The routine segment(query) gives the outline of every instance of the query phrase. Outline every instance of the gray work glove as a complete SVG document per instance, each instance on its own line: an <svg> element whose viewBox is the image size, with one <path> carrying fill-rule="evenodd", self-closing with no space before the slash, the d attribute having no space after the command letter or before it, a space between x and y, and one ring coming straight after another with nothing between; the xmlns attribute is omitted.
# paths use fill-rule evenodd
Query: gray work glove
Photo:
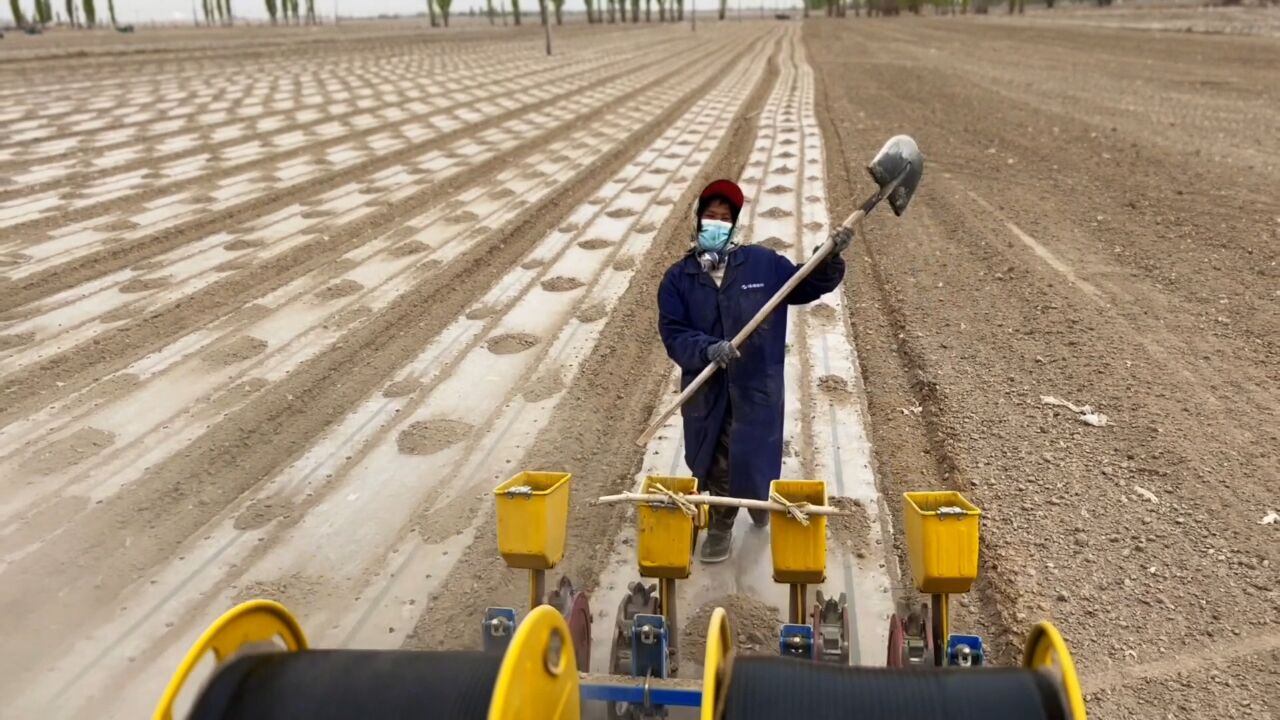
<svg viewBox="0 0 1280 720"><path fill-rule="evenodd" d="M709 361L718 365L722 368L727 367L730 361L740 357L740 353L733 345L730 341L723 340L709 346L706 352L707 358Z"/></svg>
<svg viewBox="0 0 1280 720"><path fill-rule="evenodd" d="M828 261L839 255L851 244L854 237L854 233L852 229L841 227L837 227L829 237L834 244L833 250L825 257ZM822 246L814 247L815 256Z"/></svg>
<svg viewBox="0 0 1280 720"><path fill-rule="evenodd" d="M839 226L831 233L830 238L834 244L834 254L842 254L851 243L854 237L853 229Z"/></svg>

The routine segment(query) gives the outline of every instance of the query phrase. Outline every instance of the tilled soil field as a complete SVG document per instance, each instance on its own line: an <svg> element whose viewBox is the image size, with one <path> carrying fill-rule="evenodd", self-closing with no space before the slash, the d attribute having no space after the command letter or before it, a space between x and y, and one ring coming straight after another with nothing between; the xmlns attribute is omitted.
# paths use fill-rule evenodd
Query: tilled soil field
<svg viewBox="0 0 1280 720"><path fill-rule="evenodd" d="M868 393L878 477L886 497L925 483L961 489L984 509L983 583L967 602L967 621L985 628L999 661L1015 660L1030 622L1050 616L1066 634L1082 671L1093 717L1274 717L1280 710L1280 526L1261 522L1276 506L1280 459L1280 89L1280 46L1272 40L1052 26L917 20L904 22L816 23L806 27L806 44L816 69L831 188L848 189L881 138L894 131L915 134L928 157L926 181L908 216L901 221L873 217L846 290ZM1045 396L1092 407L1109 421L1095 428Z"/></svg>
<svg viewBox="0 0 1280 720"><path fill-rule="evenodd" d="M904 220L874 217L852 260L846 291L789 312L784 476L825 479L834 502L855 511L829 526L827 595L846 593L853 608L853 661L882 664L887 617L908 586L893 535L898 492L915 487L958 486L985 508L984 579L957 614L986 632L999 661L1013 661L1021 632L1043 615L1060 623L1077 653L1099 716L1266 715L1276 710L1277 527L1258 524L1275 502L1278 179L1275 46L1256 38L1180 37L1172 44L1122 30L908 20L726 24L708 27L564 28L549 59L535 30L419 34L387 23L316 31L159 32L62 46L24 37L0 58L0 466L0 694L15 717L138 717L148 712L186 647L213 618L237 601L259 596L285 601L319 647L476 647L483 608L524 603L524 579L497 558L489 491L520 468L574 473L566 575L593 592L593 670L605 670L617 602L635 576L630 512L587 504L649 476L686 474L677 417L642 450L632 441L675 392L675 375L656 335L656 283L687 246L694 194L710 178L736 177L747 194L744 237L802 262L868 185L859 167L890 133L914 133L931 161L922 192ZM767 647L787 591L770 580L768 535L742 518L731 562L697 569L679 599L694 624L730 599L751 643ZM1111 422L1094 428L1040 395L1093 406ZM696 677L698 627L687 626L679 673Z"/></svg>
<svg viewBox="0 0 1280 720"><path fill-rule="evenodd" d="M4 694L19 709L136 717L149 707L184 647L221 608L251 595L279 598L296 607L319 643L387 647L404 643L423 612L496 603L447 578L478 527L493 533L482 499L497 481L529 463L574 471L584 495L629 485L642 453L630 441L652 410L669 367L654 341L652 295L630 279L681 251L693 184L734 169L727 147L749 148L753 128L742 117L769 92L785 39L794 54L799 30L759 25L729 29L710 42L665 28L561 34L552 60L523 38L438 43L403 37L307 48L297 69L275 62L275 45L257 49L269 62L222 49L158 66L121 56L97 71L39 64L49 81L38 102L11 88L0 160L2 357L3 528ZM463 572L469 583L508 572L491 562L484 572Z"/></svg>

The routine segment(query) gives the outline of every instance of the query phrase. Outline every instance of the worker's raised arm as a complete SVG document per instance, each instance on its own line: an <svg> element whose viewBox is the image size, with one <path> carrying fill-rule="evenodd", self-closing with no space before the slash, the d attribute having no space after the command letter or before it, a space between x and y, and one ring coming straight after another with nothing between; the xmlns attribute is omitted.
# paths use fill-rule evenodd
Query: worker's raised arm
<svg viewBox="0 0 1280 720"><path fill-rule="evenodd" d="M690 326L688 307L669 274L661 282L658 294L659 333L669 356L683 369L689 371L699 371L708 366L707 349L720 340L695 329Z"/></svg>
<svg viewBox="0 0 1280 720"><path fill-rule="evenodd" d="M801 305L811 303L838 287L844 276L846 267L843 257L833 250L826 260L815 267L812 272L799 283L786 298L787 305ZM782 285L800 269L785 257L777 255L779 285Z"/></svg>

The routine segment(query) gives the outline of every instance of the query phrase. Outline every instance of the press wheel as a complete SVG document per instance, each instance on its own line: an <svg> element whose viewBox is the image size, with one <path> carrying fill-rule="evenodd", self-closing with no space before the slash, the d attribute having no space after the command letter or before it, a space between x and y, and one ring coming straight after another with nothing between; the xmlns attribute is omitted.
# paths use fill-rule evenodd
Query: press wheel
<svg viewBox="0 0 1280 720"><path fill-rule="evenodd" d="M903 621L895 612L890 618L889 625L886 658L886 666L892 668L903 668L906 663L906 634Z"/></svg>
<svg viewBox="0 0 1280 720"><path fill-rule="evenodd" d="M592 618L589 603L589 594L576 591L568 577L562 577L556 589L549 592L546 597L546 604L553 606L564 616L568 625L574 649L577 667L580 672L589 672L590 664Z"/></svg>
<svg viewBox="0 0 1280 720"><path fill-rule="evenodd" d="M610 674L620 676L631 676L631 630L635 614L660 614L660 607L656 584L647 586L640 582L633 582L628 585L628 592L619 605L610 654ZM625 703L611 703L607 704L606 713L609 720L635 720L644 717L640 710Z"/></svg>
<svg viewBox="0 0 1280 720"><path fill-rule="evenodd" d="M810 617L815 646L815 659L826 662L834 662L844 665L849 665L851 640L846 594L842 593L836 598L826 598L820 590L816 594L816 600L812 608ZM835 653L830 652L829 633L834 633L838 644Z"/></svg>
<svg viewBox="0 0 1280 720"><path fill-rule="evenodd" d="M945 665L946 644L947 640L943 635L944 617L943 618L944 609L943 605L935 599L930 605L930 637L932 641L933 653L933 663L935 667L941 667Z"/></svg>

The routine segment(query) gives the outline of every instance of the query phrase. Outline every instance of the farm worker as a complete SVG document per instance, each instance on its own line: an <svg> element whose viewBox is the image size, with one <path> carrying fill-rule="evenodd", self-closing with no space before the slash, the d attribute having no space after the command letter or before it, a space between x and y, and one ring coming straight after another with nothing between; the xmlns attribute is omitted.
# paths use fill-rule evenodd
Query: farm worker
<svg viewBox="0 0 1280 720"><path fill-rule="evenodd" d="M744 201L742 190L730 180L718 180L708 185L698 197L691 250L668 269L658 289L659 332L668 354L682 369L682 388L692 381L710 362L723 367L682 406L686 462L702 489L715 496L767 500L770 481L779 477L783 449L784 371L787 313L781 305L736 350L730 341L799 269L790 260L765 247L740 244L737 223ZM846 268L840 253L850 244L852 232L841 230L832 234L837 249L787 295L786 305L807 304L838 287ZM721 562L730 556L731 534L738 508L713 508L701 552L702 562ZM750 510L755 527L767 526L767 512Z"/></svg>

